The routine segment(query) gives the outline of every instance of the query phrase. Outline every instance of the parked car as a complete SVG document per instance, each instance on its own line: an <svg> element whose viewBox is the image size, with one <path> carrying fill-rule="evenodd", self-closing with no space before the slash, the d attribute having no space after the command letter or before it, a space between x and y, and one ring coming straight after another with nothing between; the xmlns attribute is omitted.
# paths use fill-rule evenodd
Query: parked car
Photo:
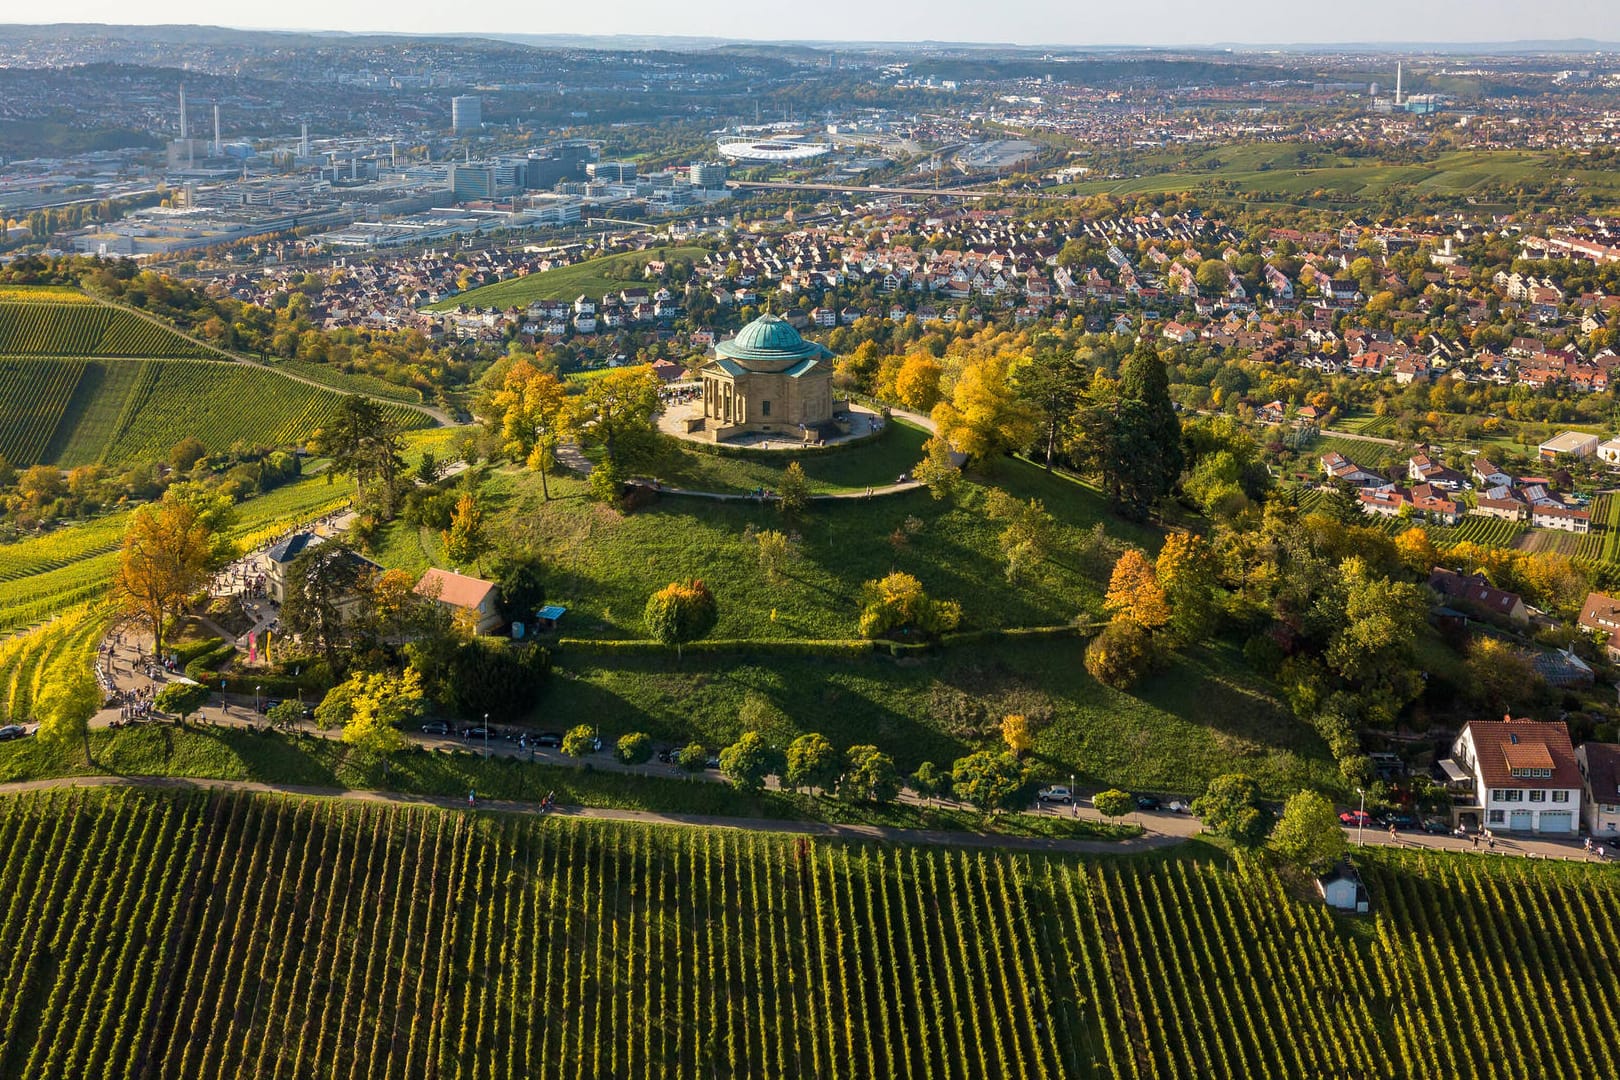
<svg viewBox="0 0 1620 1080"><path fill-rule="evenodd" d="M533 741L536 746L542 748L561 748L563 741L562 734L555 732L541 732L533 737Z"/></svg>
<svg viewBox="0 0 1620 1080"><path fill-rule="evenodd" d="M465 739L486 739L495 737L495 733L493 729L481 725L464 728L461 735Z"/></svg>
<svg viewBox="0 0 1620 1080"><path fill-rule="evenodd" d="M673 764L675 760L676 750L672 748L665 747L657 751L656 756L656 760L665 764Z"/></svg>
<svg viewBox="0 0 1620 1080"><path fill-rule="evenodd" d="M1432 835L1446 835L1452 832L1451 827L1444 821L1437 818L1429 817L1422 820L1422 831Z"/></svg>
<svg viewBox="0 0 1620 1080"><path fill-rule="evenodd" d="M1361 810L1343 812L1338 816L1341 823L1354 826L1369 826L1374 824L1371 815Z"/></svg>
<svg viewBox="0 0 1620 1080"><path fill-rule="evenodd" d="M1166 809L1173 813L1180 814L1191 814L1192 810L1191 805L1185 801L1178 799L1172 801L1166 805Z"/></svg>
<svg viewBox="0 0 1620 1080"><path fill-rule="evenodd" d="M0 726L0 741L8 741L20 738L25 737L27 733L25 728L19 725L11 724Z"/></svg>
<svg viewBox="0 0 1620 1080"><path fill-rule="evenodd" d="M283 703L283 699L275 698L264 698L259 702L258 712L262 714L266 714Z"/></svg>
<svg viewBox="0 0 1620 1080"><path fill-rule="evenodd" d="M439 720L431 720L421 724L421 730L424 734L435 735L449 735L452 730L451 725L447 721Z"/></svg>
<svg viewBox="0 0 1620 1080"><path fill-rule="evenodd" d="M1135 804L1138 810L1143 811L1158 811L1161 807L1161 802L1157 797L1144 794L1140 794L1135 797Z"/></svg>
<svg viewBox="0 0 1620 1080"><path fill-rule="evenodd" d="M1075 801L1072 791L1066 786L1056 785L1040 789L1037 795L1038 801L1044 803L1056 803L1071 804Z"/></svg>
<svg viewBox="0 0 1620 1080"><path fill-rule="evenodd" d="M1386 828L1393 827L1399 830L1410 830L1418 827L1419 821L1414 815L1403 812L1384 814L1379 820L1379 824Z"/></svg>

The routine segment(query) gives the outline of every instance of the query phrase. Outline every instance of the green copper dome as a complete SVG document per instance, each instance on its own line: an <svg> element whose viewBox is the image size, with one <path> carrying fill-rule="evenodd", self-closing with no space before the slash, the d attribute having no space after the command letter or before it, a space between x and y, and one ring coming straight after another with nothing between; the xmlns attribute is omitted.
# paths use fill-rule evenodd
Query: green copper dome
<svg viewBox="0 0 1620 1080"><path fill-rule="evenodd" d="M719 343L715 350L719 356L736 361L748 367L823 358L833 355L820 344L805 341L791 325L776 315L768 313L760 316L739 331L735 338Z"/></svg>

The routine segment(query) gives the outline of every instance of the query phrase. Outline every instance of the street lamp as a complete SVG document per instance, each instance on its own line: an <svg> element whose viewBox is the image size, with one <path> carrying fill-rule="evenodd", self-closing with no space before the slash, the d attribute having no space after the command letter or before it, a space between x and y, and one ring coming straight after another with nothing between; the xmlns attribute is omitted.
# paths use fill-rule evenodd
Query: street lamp
<svg viewBox="0 0 1620 1080"><path fill-rule="evenodd" d="M489 715L486 711L484 715L484 727L485 757L487 758L490 752L489 747L489 737L490 733L489 722Z"/></svg>
<svg viewBox="0 0 1620 1080"><path fill-rule="evenodd" d="M256 685L255 690L255 711L256 713L260 711L260 702L262 691L262 685Z"/></svg>
<svg viewBox="0 0 1620 1080"><path fill-rule="evenodd" d="M1070 774L1070 780L1069 791L1072 814L1073 817L1078 817L1078 801L1075 774Z"/></svg>
<svg viewBox="0 0 1620 1080"><path fill-rule="evenodd" d="M1363 842L1362 837L1366 818L1365 811L1365 791L1362 787L1357 787L1357 791L1360 798L1360 807L1357 818L1357 847L1363 846Z"/></svg>

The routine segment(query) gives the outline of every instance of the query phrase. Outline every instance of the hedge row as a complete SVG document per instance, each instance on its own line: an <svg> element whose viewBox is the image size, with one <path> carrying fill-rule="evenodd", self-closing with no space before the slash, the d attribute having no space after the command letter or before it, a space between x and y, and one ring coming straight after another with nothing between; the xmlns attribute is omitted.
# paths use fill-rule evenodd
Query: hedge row
<svg viewBox="0 0 1620 1080"><path fill-rule="evenodd" d="M972 630L945 634L936 642L903 643L884 640L848 639L786 639L782 640L716 639L694 642L684 646L684 654L715 655L753 654L854 659L875 655L916 655L937 649L1002 640L1039 640L1086 636L1096 632L1103 625L1067 625ZM563 637L557 641L558 649L590 654L639 656L670 655L674 649L654 640L640 639L598 639Z"/></svg>

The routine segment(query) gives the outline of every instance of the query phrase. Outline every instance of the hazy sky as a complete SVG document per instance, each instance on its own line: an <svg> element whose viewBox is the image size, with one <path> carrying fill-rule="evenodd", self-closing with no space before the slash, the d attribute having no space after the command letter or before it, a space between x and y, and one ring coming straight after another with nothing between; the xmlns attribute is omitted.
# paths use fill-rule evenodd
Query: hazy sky
<svg viewBox="0 0 1620 1080"><path fill-rule="evenodd" d="M1620 42L1620 0L1337 0L1286 4L1271 0L883 0L826 0L796 5L725 0L691 3L664 0L611 0L604 4L525 0L482 0L466 9L437 0L280 0L267 4L225 6L213 0L57 0L51 5L3 12L0 20L45 16L52 22L197 23L259 28L445 32L688 34L758 39L995 41L1037 45L1359 42L1449 42L1584 38Z"/></svg>

